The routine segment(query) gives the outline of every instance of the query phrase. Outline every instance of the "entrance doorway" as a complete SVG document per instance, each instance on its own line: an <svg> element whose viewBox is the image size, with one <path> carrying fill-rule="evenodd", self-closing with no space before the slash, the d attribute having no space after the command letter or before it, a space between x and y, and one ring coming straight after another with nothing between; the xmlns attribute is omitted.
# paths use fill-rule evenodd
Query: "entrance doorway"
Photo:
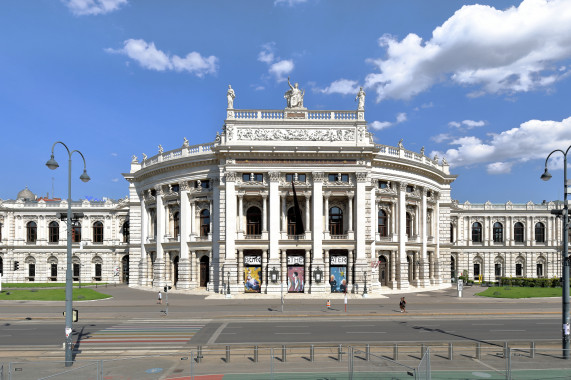
<svg viewBox="0 0 571 380"><path fill-rule="evenodd" d="M125 255L122 259L121 264L122 265L121 280L122 283L128 283L129 281L129 255Z"/></svg>
<svg viewBox="0 0 571 380"><path fill-rule="evenodd" d="M179 270L179 257L178 255L174 258L173 263L173 279L172 279L175 286L178 282Z"/></svg>
<svg viewBox="0 0 571 380"><path fill-rule="evenodd" d="M200 287L206 287L209 281L209 256L205 255L201 257L200 262Z"/></svg>
<svg viewBox="0 0 571 380"><path fill-rule="evenodd" d="M380 282L382 286L387 286L388 282L388 265L387 258L383 255L379 257L378 270L379 268L379 282Z"/></svg>

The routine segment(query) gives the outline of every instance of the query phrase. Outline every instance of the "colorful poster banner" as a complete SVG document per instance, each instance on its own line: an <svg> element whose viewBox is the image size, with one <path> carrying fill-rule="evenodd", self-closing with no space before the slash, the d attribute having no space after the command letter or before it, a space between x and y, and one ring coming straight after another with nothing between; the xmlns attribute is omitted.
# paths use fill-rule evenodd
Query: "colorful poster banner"
<svg viewBox="0 0 571 380"><path fill-rule="evenodd" d="M261 293L261 267L257 266L250 266L244 268L244 280L245 292L250 293Z"/></svg>
<svg viewBox="0 0 571 380"><path fill-rule="evenodd" d="M346 278L347 266L338 266L336 267L330 267L330 278L329 283L331 288L331 292L334 293L338 292L345 293L347 289L347 282Z"/></svg>
<svg viewBox="0 0 571 380"><path fill-rule="evenodd" d="M288 279L287 277L288 284L288 292L298 292L302 293L304 290L304 266L288 266Z"/></svg>

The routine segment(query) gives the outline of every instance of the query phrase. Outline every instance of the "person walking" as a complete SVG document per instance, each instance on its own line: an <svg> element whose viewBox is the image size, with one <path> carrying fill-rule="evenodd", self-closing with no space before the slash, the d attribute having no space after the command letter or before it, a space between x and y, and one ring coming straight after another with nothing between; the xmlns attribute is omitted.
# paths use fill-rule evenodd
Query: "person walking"
<svg viewBox="0 0 571 380"><path fill-rule="evenodd" d="M400 311L401 313L405 313L406 311L406 304L405 297L401 297L399 307L400 305Z"/></svg>
<svg viewBox="0 0 571 380"><path fill-rule="evenodd" d="M162 294L160 290L159 289L158 295L157 304L162 304Z"/></svg>

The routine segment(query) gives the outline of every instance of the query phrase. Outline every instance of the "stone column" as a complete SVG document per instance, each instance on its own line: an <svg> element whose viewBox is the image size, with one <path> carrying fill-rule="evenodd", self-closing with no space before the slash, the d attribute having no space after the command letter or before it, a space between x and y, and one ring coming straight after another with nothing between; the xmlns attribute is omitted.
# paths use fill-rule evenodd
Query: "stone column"
<svg viewBox="0 0 571 380"><path fill-rule="evenodd" d="M329 236L329 202L330 192L323 194L324 200L324 226L323 232L327 235L325 236Z"/></svg>
<svg viewBox="0 0 571 380"><path fill-rule="evenodd" d="M391 286L393 289L397 287L396 280L396 272L397 264L396 266L397 256L398 251L390 251L390 280Z"/></svg>
<svg viewBox="0 0 571 380"><path fill-rule="evenodd" d="M187 182L182 182L179 187L180 191L180 247L179 270L179 280L177 284L177 288L184 289L188 289L190 284L190 263L188 251L189 227L189 215L190 211L189 192L189 187Z"/></svg>
<svg viewBox="0 0 571 380"><path fill-rule="evenodd" d="M262 203L263 207L262 214L262 233L266 233L267 231L267 193L262 193Z"/></svg>
<svg viewBox="0 0 571 380"><path fill-rule="evenodd" d="M305 230L306 232L310 232L311 231L310 218L310 194L308 193L304 193L305 199Z"/></svg>
<svg viewBox="0 0 571 380"><path fill-rule="evenodd" d="M350 193L348 195L348 232L353 232L353 204L354 194Z"/></svg>
<svg viewBox="0 0 571 380"><path fill-rule="evenodd" d="M238 269L237 273L236 282L238 286L243 285L244 277L244 260L243 249L238 249L238 258L237 256L238 264Z"/></svg>
<svg viewBox="0 0 571 380"><path fill-rule="evenodd" d="M154 286L163 287L165 284L165 266L164 253L162 244L165 233L165 210L163 202L163 196L164 194L161 186L155 187L156 193L156 212L157 216L156 221L157 225L156 248L156 257L154 265Z"/></svg>
<svg viewBox="0 0 571 380"><path fill-rule="evenodd" d="M428 236L430 232L427 227L428 210L427 207L427 189L423 187L422 192L421 209L421 216L422 220L421 225L421 238L420 269L418 279L418 286L426 287L430 284L429 279L429 273L427 251L427 242Z"/></svg>
<svg viewBox="0 0 571 380"><path fill-rule="evenodd" d="M231 278L238 278L238 262L236 256L236 246L235 242L236 238L236 221L237 199L235 184L237 176L236 172L227 172L225 176L225 194L226 200L224 221L225 219L225 262L226 266L225 268L230 274ZM235 281L230 281L231 292L237 292L239 289Z"/></svg>
<svg viewBox="0 0 571 380"><path fill-rule="evenodd" d="M286 294L288 290L287 287L287 251L285 250L281 250L281 254L280 256L281 262L280 269L280 282L281 280L280 287L284 286L283 287L283 294ZM281 293L281 288L280 291Z"/></svg>
<svg viewBox="0 0 571 380"><path fill-rule="evenodd" d="M238 218L236 222L236 228L238 233L243 233L245 232L242 226L243 222L243 192L239 192L238 195Z"/></svg>
<svg viewBox="0 0 571 380"><path fill-rule="evenodd" d="M398 289L406 289L409 287L408 276L408 268L406 246L407 237L406 232L406 183L399 183L398 196L398 215L399 235L398 258L397 260L398 264L396 269L399 273L400 277L397 281L397 285Z"/></svg>
<svg viewBox="0 0 571 380"><path fill-rule="evenodd" d="M280 259L279 242L281 236L280 217L280 197L279 188L280 172L270 172L269 175L270 182L269 183L269 259L268 263L269 267L279 266ZM272 293L279 292L279 284L268 283L267 292Z"/></svg>
<svg viewBox="0 0 571 380"><path fill-rule="evenodd" d="M366 244L367 214L366 210L367 206L366 198L367 172L357 172L356 174L355 209L355 214L356 220L362 225L355 230L355 245L353 274L362 272L367 267ZM350 283L355 283L354 277Z"/></svg>
<svg viewBox="0 0 571 380"><path fill-rule="evenodd" d="M263 276L262 282L264 291L262 292L267 293L267 289L269 281L268 268L268 250L266 249L262 251L262 278Z"/></svg>
<svg viewBox="0 0 571 380"><path fill-rule="evenodd" d="M143 191L140 194L141 222L141 245L140 249L141 249L139 265L139 274L138 285L143 286L148 285L149 281L147 270L148 269L147 262L147 254L145 246L148 236L148 214L145 203L145 195Z"/></svg>
<svg viewBox="0 0 571 380"><path fill-rule="evenodd" d="M304 284L304 293L308 293L310 292L310 288L311 278L312 280L310 265L309 266L310 260L310 250L305 249L304 268L305 273Z"/></svg>
<svg viewBox="0 0 571 380"><path fill-rule="evenodd" d="M192 241L196 235L196 203L195 199L190 199L190 212L188 216L189 220L190 228L190 234L192 238L191 237Z"/></svg>
<svg viewBox="0 0 571 380"><path fill-rule="evenodd" d="M348 293L350 291L354 292L354 287L355 283L353 274L357 271L355 267L354 269L355 264L354 259L354 250L348 250L348 256L347 279L347 289Z"/></svg>
<svg viewBox="0 0 571 380"><path fill-rule="evenodd" d="M325 266L324 275L324 282L327 290L330 292L329 279L330 281L330 262L329 249L325 249L324 252L324 259L325 263L324 268Z"/></svg>
<svg viewBox="0 0 571 380"><path fill-rule="evenodd" d="M435 251L435 256L434 258L438 263L434 272L435 276L433 283L436 285L442 284L442 277L441 268L443 268L444 263L440 261L444 259L440 256L440 222L441 218L440 213L440 202L441 194L435 194L436 199L436 203L433 218L435 222L436 226L435 233L435 240L436 244ZM449 265L448 268L444 268L443 270L449 270ZM458 265L458 263L455 264Z"/></svg>
<svg viewBox="0 0 571 380"><path fill-rule="evenodd" d="M323 201L323 192L324 172L312 172L312 210L311 214L312 220L312 250L313 256L312 265L313 269L320 267L324 269L323 280L321 284L312 283L311 289L312 293L319 292L323 292L327 289L328 279L328 266L326 271L323 254Z"/></svg>
<svg viewBox="0 0 571 380"><path fill-rule="evenodd" d="M287 230L287 219L286 200L286 194L284 193L285 194L281 194L281 232L286 234Z"/></svg>

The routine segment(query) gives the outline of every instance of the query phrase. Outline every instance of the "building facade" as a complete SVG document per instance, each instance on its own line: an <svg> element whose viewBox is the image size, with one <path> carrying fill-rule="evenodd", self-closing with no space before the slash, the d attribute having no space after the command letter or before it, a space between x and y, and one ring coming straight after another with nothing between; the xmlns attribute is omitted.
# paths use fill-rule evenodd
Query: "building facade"
<svg viewBox="0 0 571 380"><path fill-rule="evenodd" d="M286 94L287 108L280 110L238 110L233 107L235 92L229 87L225 124L212 143L190 145L186 137L181 147L166 152L161 146L153 157L132 158L130 172L123 174L129 184L129 197L117 202L73 202L73 212L83 214L74 224L74 280L119 282L148 287L176 286L177 290L202 288L219 293L277 293L282 290L294 293L364 292L381 293L387 289L431 288L447 286L459 275L466 273L471 278L493 281L502 276L549 277L560 276L561 224L549 211L562 207L560 203L485 205L459 204L451 198L451 185L455 178L445 160L405 149L402 139L395 147L374 143L365 121L364 92L359 91L357 110L309 110L303 106L303 92L292 85ZM35 199L24 190L15 201L0 201L0 266L5 282L44 281L65 281L66 227L58 215L67 211L67 201Z"/></svg>

